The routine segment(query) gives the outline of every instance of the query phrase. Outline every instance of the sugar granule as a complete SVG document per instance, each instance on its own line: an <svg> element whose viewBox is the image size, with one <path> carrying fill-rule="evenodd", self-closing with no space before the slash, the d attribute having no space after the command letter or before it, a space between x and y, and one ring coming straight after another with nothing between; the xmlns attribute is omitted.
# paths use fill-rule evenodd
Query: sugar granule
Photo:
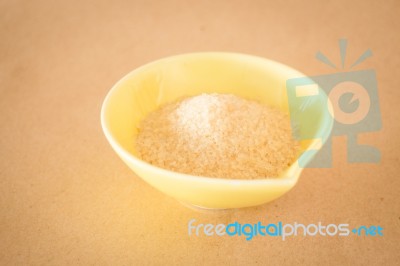
<svg viewBox="0 0 400 266"><path fill-rule="evenodd" d="M289 117L281 111L259 103L255 101L247 100L231 94L202 94L165 105L150 114L141 122L136 142L136 150L141 159L159 167L178 172L194 175L212 177L240 179L256 179L276 177L294 161L299 151L299 143L292 138L292 134Z"/></svg>

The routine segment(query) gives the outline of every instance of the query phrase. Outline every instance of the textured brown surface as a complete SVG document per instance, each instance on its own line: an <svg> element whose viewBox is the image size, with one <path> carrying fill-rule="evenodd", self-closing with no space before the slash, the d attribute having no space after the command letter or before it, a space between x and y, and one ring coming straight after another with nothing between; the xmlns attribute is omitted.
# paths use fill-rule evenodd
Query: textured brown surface
<svg viewBox="0 0 400 266"><path fill-rule="evenodd" d="M224 264L323 264L396 265L400 259L399 243L400 237L399 120L400 34L400 5L398 1L351 1L330 1L329 5L314 1L190 1L56 1L15 1L0 1L0 265L57 265ZM289 193L275 202L260 207L214 213L197 212L160 193L135 176L112 151L101 131L99 117L101 103L109 88L127 72L147 62L169 55L193 51L214 50L243 52L278 60L311 75L333 73L331 69L314 59L315 52L320 50L339 63L337 40L342 37L349 38L348 60L353 62L366 48L371 48L375 54L357 69L375 68L377 74L383 123L382 132L366 134L361 140L381 148L382 160L380 164L351 165L346 162L346 138L340 137L334 140L334 169L305 169L297 186ZM384 227L384 237L299 237L286 239L257 237L250 241L235 237L187 237L187 222L193 218L202 223L256 222L349 223L355 225L380 225Z"/></svg>

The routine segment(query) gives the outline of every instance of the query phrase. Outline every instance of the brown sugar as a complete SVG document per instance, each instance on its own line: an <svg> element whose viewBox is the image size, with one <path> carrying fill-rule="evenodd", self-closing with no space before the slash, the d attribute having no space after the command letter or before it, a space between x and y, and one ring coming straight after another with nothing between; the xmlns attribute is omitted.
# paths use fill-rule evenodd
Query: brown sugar
<svg viewBox="0 0 400 266"><path fill-rule="evenodd" d="M173 171L200 176L240 179L256 179L276 177L295 160L299 151L299 143L292 138L292 132L288 115L279 110L266 106L255 101L247 100L234 95L226 94L202 94L165 105L150 114L141 122L138 136L136 140L136 149L141 159L153 165Z"/></svg>

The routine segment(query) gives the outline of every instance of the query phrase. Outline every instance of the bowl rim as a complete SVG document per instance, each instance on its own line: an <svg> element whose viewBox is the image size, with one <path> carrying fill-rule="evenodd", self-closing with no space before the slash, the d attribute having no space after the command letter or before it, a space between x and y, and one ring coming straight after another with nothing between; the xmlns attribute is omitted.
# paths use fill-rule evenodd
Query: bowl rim
<svg viewBox="0 0 400 266"><path fill-rule="evenodd" d="M305 167L300 167L298 163L300 156L287 168L283 172L282 176L276 177L269 177L253 179L241 179L200 176L192 175L173 171L153 165L139 158L124 148L115 138L109 130L105 117L106 110L109 102L113 94L118 88L118 87L137 73L143 70L159 63L180 58L194 56L211 56L245 58L243 59L269 63L303 77L309 77L299 71L279 62L269 59L257 56L242 53L230 52L207 51L203 52L196 52L179 54L166 57L149 62L134 69L117 81L108 92L102 103L100 116L102 130L106 138L113 148L122 158L139 167L144 168L170 178L186 180L190 180L198 182L206 182L218 184L245 185L294 185L297 181L299 176ZM324 138L320 138L316 138L312 140L307 149L308 150L324 144L331 133L333 126L333 117L329 124L319 128L318 132L322 131ZM327 99L329 105L329 99L323 90L322 92ZM307 163L312 160L311 157ZM318 142L321 139L322 143Z"/></svg>

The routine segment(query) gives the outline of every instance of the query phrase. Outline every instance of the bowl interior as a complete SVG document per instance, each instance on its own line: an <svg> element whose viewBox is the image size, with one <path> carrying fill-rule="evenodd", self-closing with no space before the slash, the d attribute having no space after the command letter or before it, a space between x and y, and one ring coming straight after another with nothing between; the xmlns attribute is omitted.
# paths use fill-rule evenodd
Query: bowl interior
<svg viewBox="0 0 400 266"><path fill-rule="evenodd" d="M134 142L137 134L140 121L159 106L186 96L191 96L203 93L228 93L237 95L248 99L252 99L277 108L288 113L289 111L286 83L288 79L305 76L299 72L279 63L265 59L246 55L225 53L197 53L185 55L175 56L150 63L130 73L114 86L107 97L103 107L102 118L104 126L109 134L120 147L137 159ZM307 121L312 121L312 127L308 129L308 134L317 136L328 135L330 131L325 102L319 98L313 98L307 102L308 117ZM321 143L316 139L311 138L301 142L302 150L306 150L313 146L317 147ZM290 106L291 110L303 111L304 106L300 103ZM299 167L294 163L282 176L287 177L294 167ZM322 92L321 97L327 97ZM313 158L306 158L307 162Z"/></svg>

